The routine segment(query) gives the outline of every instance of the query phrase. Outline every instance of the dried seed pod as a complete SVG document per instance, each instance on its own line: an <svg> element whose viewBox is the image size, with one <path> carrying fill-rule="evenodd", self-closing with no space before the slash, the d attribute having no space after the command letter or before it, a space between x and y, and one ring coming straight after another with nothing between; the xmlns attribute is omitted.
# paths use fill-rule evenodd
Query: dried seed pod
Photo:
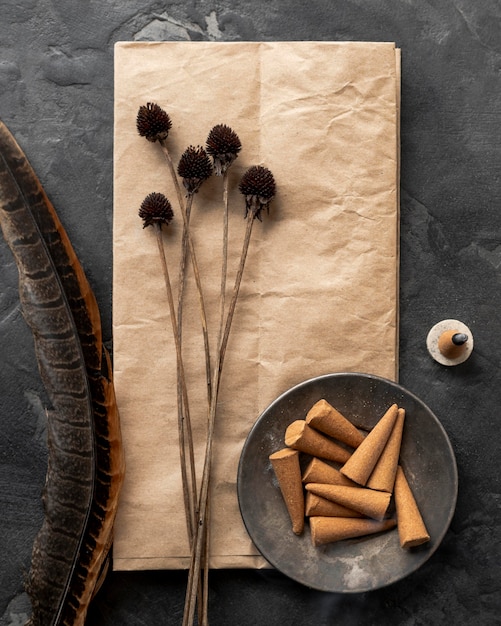
<svg viewBox="0 0 501 626"><path fill-rule="evenodd" d="M136 120L136 125L139 135L146 138L150 142L160 141L166 139L172 125L169 115L157 104L149 102L145 105L140 106Z"/></svg>
<svg viewBox="0 0 501 626"><path fill-rule="evenodd" d="M240 182L239 187L240 192L245 196L246 206L246 211L245 218L250 213L261 221L261 212L264 208L269 212L269 204L275 194L276 188L274 177L270 170L262 166L251 166L244 174Z"/></svg>
<svg viewBox="0 0 501 626"><path fill-rule="evenodd" d="M206 150L213 160L215 172L217 176L224 174L236 158L241 149L241 143L237 134L228 126L224 124L218 124L211 129L206 142Z"/></svg>
<svg viewBox="0 0 501 626"><path fill-rule="evenodd" d="M170 201L161 193L154 192L146 196L141 205L139 211L139 216L143 221L143 228L152 225L156 223L169 225L172 220L174 215Z"/></svg>
<svg viewBox="0 0 501 626"><path fill-rule="evenodd" d="M189 194L193 194L197 192L201 184L211 176L213 170L211 161L203 147L197 147L189 146L182 155L179 162L177 170L178 174L183 180L184 186Z"/></svg>

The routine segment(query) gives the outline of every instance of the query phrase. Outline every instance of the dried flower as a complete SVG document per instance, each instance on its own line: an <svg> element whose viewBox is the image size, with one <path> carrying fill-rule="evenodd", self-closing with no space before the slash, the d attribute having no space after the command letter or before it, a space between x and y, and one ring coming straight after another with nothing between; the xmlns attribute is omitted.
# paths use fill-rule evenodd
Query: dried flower
<svg viewBox="0 0 501 626"><path fill-rule="evenodd" d="M237 134L228 126L224 124L218 124L211 129L206 142L206 149L208 154L212 157L215 170L215 174L219 176L225 173L226 171L237 157L241 147L241 143Z"/></svg>
<svg viewBox="0 0 501 626"><path fill-rule="evenodd" d="M199 146L196 148L190 145L182 155L179 162L177 170L179 176L183 179L183 183L188 193L192 194L196 193L203 182L211 176L213 170L211 162L204 148Z"/></svg>
<svg viewBox="0 0 501 626"><path fill-rule="evenodd" d="M149 141L154 142L166 139L172 124L169 115L157 104L150 102L140 107L136 119L136 124L137 130L140 136L144 137Z"/></svg>
<svg viewBox="0 0 501 626"><path fill-rule="evenodd" d="M245 196L246 206L246 211L245 218L251 212L254 218L258 218L261 222L261 212L264 208L269 212L269 203L275 194L276 188L274 177L270 170L262 166L251 166L244 174L240 182L239 187L240 192Z"/></svg>
<svg viewBox="0 0 501 626"><path fill-rule="evenodd" d="M170 201L161 193L154 192L145 197L141 205L139 211L139 216L143 221L143 228L156 224L164 224L168 225L172 220L174 216Z"/></svg>

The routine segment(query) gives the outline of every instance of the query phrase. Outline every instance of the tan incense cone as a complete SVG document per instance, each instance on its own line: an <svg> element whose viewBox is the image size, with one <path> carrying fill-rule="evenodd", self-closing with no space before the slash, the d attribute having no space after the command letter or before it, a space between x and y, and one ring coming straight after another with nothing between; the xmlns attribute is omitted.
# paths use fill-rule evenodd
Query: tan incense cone
<svg viewBox="0 0 501 626"><path fill-rule="evenodd" d="M306 421L308 425L354 448L355 448L363 441L364 437L354 425L336 409L329 404L325 399L321 399L310 409L306 416Z"/></svg>
<svg viewBox="0 0 501 626"><path fill-rule="evenodd" d="M368 519L340 518L331 517L312 517L310 520L311 535L314 546L318 546L345 539L358 537L388 530L395 527L396 523L394 519L379 521Z"/></svg>
<svg viewBox="0 0 501 626"><path fill-rule="evenodd" d="M388 440L397 417L398 411L397 405L393 404L385 413L359 446L352 454L349 459L341 469L341 473L357 483L361 485L365 485L377 462Z"/></svg>
<svg viewBox="0 0 501 626"><path fill-rule="evenodd" d="M467 348L466 342L468 337L460 331L456 329L443 331L438 340L438 349L447 359L457 359Z"/></svg>
<svg viewBox="0 0 501 626"><path fill-rule="evenodd" d="M303 474L303 483L307 483L311 482L316 483L320 483L335 484L349 486L357 486L354 482L341 474L339 470L330 465L326 462L319 459L314 456L307 466Z"/></svg>
<svg viewBox="0 0 501 626"><path fill-rule="evenodd" d="M405 409L399 408L396 420L389 438L366 484L367 487L392 493L399 459L405 415Z"/></svg>
<svg viewBox="0 0 501 626"><path fill-rule="evenodd" d="M391 498L391 494L360 487L353 487L334 485L329 485L318 483L310 483L306 485L306 490L327 499L359 512L374 519L381 520L385 517Z"/></svg>
<svg viewBox="0 0 501 626"><path fill-rule="evenodd" d="M305 420L296 420L287 427L285 435L285 444L290 447L303 452L325 459L341 463L345 463L350 456L350 452L307 425Z"/></svg>
<svg viewBox="0 0 501 626"><path fill-rule="evenodd" d="M289 448L285 448L278 451L269 456L270 461L277 477L282 495L286 505L292 524L292 529L295 534L300 535L304 529L305 505L298 451Z"/></svg>
<svg viewBox="0 0 501 626"><path fill-rule="evenodd" d="M306 516L311 517L321 516L326 517L353 517L357 518L364 517L363 514L348 508L340 504L328 500L311 492L307 492L305 502L306 503L305 510Z"/></svg>
<svg viewBox="0 0 501 626"><path fill-rule="evenodd" d="M397 518L397 525L399 534L400 544L402 548L410 548L420 545L429 541L430 537L423 520L412 492L401 466L398 466L395 483L394 493Z"/></svg>

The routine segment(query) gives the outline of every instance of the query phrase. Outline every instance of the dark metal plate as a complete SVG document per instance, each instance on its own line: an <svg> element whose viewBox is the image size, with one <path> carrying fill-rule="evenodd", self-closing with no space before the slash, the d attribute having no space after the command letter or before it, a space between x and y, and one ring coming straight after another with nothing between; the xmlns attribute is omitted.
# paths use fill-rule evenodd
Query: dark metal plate
<svg viewBox="0 0 501 626"><path fill-rule="evenodd" d="M290 389L274 401L260 416L251 430L244 445L238 471L238 496L241 513L248 532L256 547L272 566L296 581L315 589L333 592L362 592L386 586L410 574L426 562L439 546L450 524L456 505L458 480L455 456L447 435L438 419L422 401L396 383L373 375L353 373L337 373L310 379ZM400 548L397 530L359 539L342 541L322 547L312 546L308 526L300 538L292 533L289 519L268 455L284 446L285 427L296 419L303 419L311 406L322 397L359 427L367 430L372 428L390 405L396 403L407 410L401 452L401 462L431 537L427 544L410 550Z"/></svg>

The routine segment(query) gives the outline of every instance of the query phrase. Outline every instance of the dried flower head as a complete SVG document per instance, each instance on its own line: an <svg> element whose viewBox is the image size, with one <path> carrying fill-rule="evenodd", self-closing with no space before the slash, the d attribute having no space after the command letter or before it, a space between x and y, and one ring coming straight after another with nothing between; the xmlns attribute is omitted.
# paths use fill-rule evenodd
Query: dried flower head
<svg viewBox="0 0 501 626"><path fill-rule="evenodd" d="M166 139L170 130L172 124L169 115L157 104L149 102L145 105L140 106L136 120L136 125L139 135L146 138L149 141L154 142Z"/></svg>
<svg viewBox="0 0 501 626"><path fill-rule="evenodd" d="M237 134L228 126L224 124L218 124L211 129L206 142L206 149L208 154L212 157L214 165L215 173L219 176L225 173L226 171L237 157L241 147L241 143Z"/></svg>
<svg viewBox="0 0 501 626"><path fill-rule="evenodd" d="M254 218L258 218L261 222L261 212L264 208L269 212L269 204L275 194L276 188L274 177L270 170L262 166L251 166L243 175L239 185L240 192L245 196L246 206L246 218L250 211Z"/></svg>
<svg viewBox="0 0 501 626"><path fill-rule="evenodd" d="M174 216L170 201L161 193L154 192L146 196L141 205L139 211L139 216L143 221L143 228L156 224L170 224Z"/></svg>
<svg viewBox="0 0 501 626"><path fill-rule="evenodd" d="M193 194L197 192L201 184L211 176L213 170L211 162L204 148L199 146L197 147L189 146L184 152L181 157L177 169L179 176L183 179L183 183L188 193Z"/></svg>

